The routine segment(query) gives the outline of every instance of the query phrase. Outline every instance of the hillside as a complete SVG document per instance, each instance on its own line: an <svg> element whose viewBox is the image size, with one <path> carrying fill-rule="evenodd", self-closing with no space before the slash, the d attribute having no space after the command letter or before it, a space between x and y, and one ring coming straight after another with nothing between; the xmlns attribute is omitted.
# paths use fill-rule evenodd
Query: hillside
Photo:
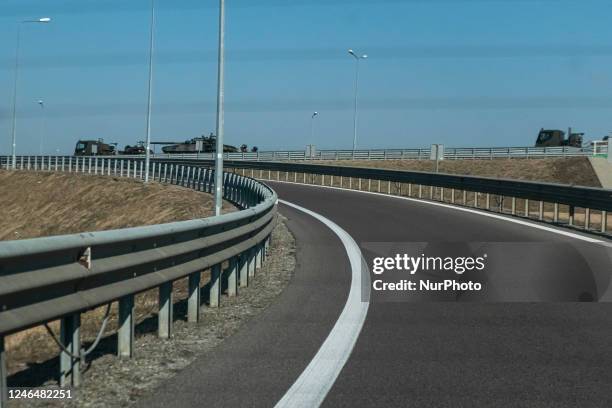
<svg viewBox="0 0 612 408"><path fill-rule="evenodd" d="M213 202L211 195L175 186L156 183L146 185L136 180L98 176L40 172L16 172L0 171L0 240L22 239L43 236L122 228L207 217L213 213ZM227 205L226 211L233 210L233 206Z"/></svg>
<svg viewBox="0 0 612 408"><path fill-rule="evenodd" d="M573 158L528 159L465 160L445 160L440 162L439 171L444 173L470 175L558 183L597 187L602 187L587 157L575 157ZM435 170L435 162L427 160L375 160L371 161L359 160L341 160L337 161L330 161L312 162L316 164L322 164L344 166L371 167L386 169L423 171L431 172Z"/></svg>

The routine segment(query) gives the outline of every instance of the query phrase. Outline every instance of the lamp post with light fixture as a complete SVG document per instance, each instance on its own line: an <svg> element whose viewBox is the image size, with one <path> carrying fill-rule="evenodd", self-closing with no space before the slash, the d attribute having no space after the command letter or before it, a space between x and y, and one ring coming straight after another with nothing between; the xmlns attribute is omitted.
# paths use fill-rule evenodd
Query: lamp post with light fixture
<svg viewBox="0 0 612 408"><path fill-rule="evenodd" d="M12 168L16 169L16 128L17 122L16 118L19 72L19 66L21 35L21 29L23 24L34 23L49 23L52 19L48 17L44 17L34 20L24 20L19 22L17 33L17 41L16 48L14 81L13 98L12 125Z"/></svg>
<svg viewBox="0 0 612 408"><path fill-rule="evenodd" d="M359 70L360 60L369 58L366 54L360 56L355 53L352 49L349 49L348 52L351 56L355 58L356 62L355 80L354 91L354 128L353 149L355 152L357 143L357 125L358 119L357 112L358 92Z"/></svg>

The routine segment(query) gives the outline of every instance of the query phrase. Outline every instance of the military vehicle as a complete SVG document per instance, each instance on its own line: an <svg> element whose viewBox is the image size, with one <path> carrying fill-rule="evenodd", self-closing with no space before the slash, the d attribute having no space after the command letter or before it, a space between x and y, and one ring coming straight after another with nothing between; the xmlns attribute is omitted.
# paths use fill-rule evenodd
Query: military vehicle
<svg viewBox="0 0 612 408"><path fill-rule="evenodd" d="M102 138L97 140L79 140L76 145L74 155L77 156L100 156L117 155L116 143L106 144Z"/></svg>
<svg viewBox="0 0 612 408"><path fill-rule="evenodd" d="M573 133L570 127L568 131L569 138L565 139L566 133L561 130L546 130L542 128L539 133L536 142L535 147L556 147L567 146L580 148L582 146L584 133Z"/></svg>
<svg viewBox="0 0 612 408"><path fill-rule="evenodd" d="M204 136L185 141L184 143L178 143L168 146L163 147L162 151L167 154L192 153L211 153L216 151L216 137L211 133L208 137ZM223 151L231 153L238 152L238 148L230 145L224 145Z"/></svg>
<svg viewBox="0 0 612 408"><path fill-rule="evenodd" d="M125 151L120 151L119 154L126 155L145 155L146 153L145 143L143 141L139 141L136 145L132 146L128 145L127 144L124 150ZM153 152L150 148L149 152L153 155Z"/></svg>

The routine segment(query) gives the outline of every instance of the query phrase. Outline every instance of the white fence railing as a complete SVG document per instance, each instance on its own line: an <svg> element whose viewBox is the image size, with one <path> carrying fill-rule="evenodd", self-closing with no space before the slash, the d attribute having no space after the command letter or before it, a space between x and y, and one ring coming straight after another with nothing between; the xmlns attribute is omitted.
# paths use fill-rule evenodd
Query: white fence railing
<svg viewBox="0 0 612 408"><path fill-rule="evenodd" d="M225 153L225 158L232 160L265 161L305 161L328 160L430 160L430 148L415 148L413 149L384 149L362 150L319 150L308 156L306 151L272 151ZM587 157L607 154L607 146L600 145L595 147L582 148L568 147L546 147L542 148L530 147L502 147L468 148L445 148L444 157L447 160L486 159L484 160L515 158L531 159L542 158ZM182 153L180 154L156 154L155 158L214 159L214 153Z"/></svg>

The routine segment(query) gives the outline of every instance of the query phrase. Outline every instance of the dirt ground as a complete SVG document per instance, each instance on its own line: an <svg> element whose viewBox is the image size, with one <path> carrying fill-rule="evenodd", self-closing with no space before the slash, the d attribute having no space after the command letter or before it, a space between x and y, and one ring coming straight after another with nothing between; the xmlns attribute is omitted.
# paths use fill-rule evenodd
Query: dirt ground
<svg viewBox="0 0 612 408"><path fill-rule="evenodd" d="M572 158L528 159L463 160L446 160L439 162L439 171L443 173L482 176L501 178L537 181L596 187L602 187L588 159L583 157L574 157ZM371 167L385 169L423 171L430 172L435 170L435 162L427 160L374 160L370 161L360 160L340 160L338 161L317 161L312 164L320 164L342 166Z"/></svg>
<svg viewBox="0 0 612 408"><path fill-rule="evenodd" d="M214 211L214 204L211 195L176 186L157 183L144 184L132 179L103 176L82 175L48 172L22 172L0 171L0 240L11 240L74 233L122 228L209 217ZM232 205L226 203L226 211L236 210Z"/></svg>
<svg viewBox="0 0 612 408"><path fill-rule="evenodd" d="M151 291L140 295L137 304L137 318L135 348L135 357L131 359L117 359L116 354L116 305L112 308L111 320L103 340L88 361L83 377L83 385L75 391L76 398L71 400L14 400L9 403L9 408L33 407L124 407L132 405L139 397L147 394L162 382L190 364L196 359L209 353L225 339L235 333L249 319L263 312L283 290L290 281L295 265L295 239L281 220L273 231L269 256L247 288L239 288L239 297L223 297L219 308L202 307L202 321L198 325L185 322L187 289L186 279L175 283L174 326L172 339L166 340L157 339L157 291ZM42 331L36 335L13 346L7 354L9 361L9 386L57 388L55 377L59 368L57 356L58 350L46 333ZM89 328L83 336L86 343L94 338L104 312L102 308L89 313ZM209 273L203 273L204 287L208 280ZM206 291L203 287L203 300Z"/></svg>

